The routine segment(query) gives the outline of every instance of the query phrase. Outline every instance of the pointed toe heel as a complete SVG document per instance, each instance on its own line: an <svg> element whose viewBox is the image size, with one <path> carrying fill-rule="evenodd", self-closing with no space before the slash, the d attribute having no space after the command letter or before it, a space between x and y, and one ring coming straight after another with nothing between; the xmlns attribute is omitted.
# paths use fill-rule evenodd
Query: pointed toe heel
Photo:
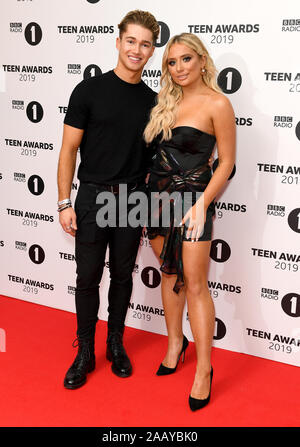
<svg viewBox="0 0 300 447"><path fill-rule="evenodd" d="M182 362L184 362L185 358L185 352L189 344L189 342L188 340L184 335L183 340L182 348L178 357L176 365L174 368L170 368L163 365L163 363L161 363L156 373L157 376L160 376L169 375L175 372L177 368L181 355L182 357Z"/></svg>
<svg viewBox="0 0 300 447"><path fill-rule="evenodd" d="M211 389L213 374L213 368L211 368L210 379L210 388L208 397L204 399L197 399L190 396L189 397L189 404L190 408L192 411L196 411L204 407L209 403L211 395Z"/></svg>

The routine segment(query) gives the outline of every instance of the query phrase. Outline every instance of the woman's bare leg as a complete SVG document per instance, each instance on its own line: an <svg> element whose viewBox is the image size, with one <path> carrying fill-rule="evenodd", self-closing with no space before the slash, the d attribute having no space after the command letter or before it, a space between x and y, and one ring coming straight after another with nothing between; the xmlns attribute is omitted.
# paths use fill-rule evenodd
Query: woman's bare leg
<svg viewBox="0 0 300 447"><path fill-rule="evenodd" d="M171 368L175 367L177 362L178 356L182 348L183 339L182 324L183 313L185 301L185 294L183 289L177 295L173 290L176 280L176 275L169 275L162 273L161 291L168 336L168 347L166 355L162 362L164 366ZM157 236L155 239L151 240L151 245L161 264L162 261L159 256L162 250L164 239L162 236Z"/></svg>
<svg viewBox="0 0 300 447"><path fill-rule="evenodd" d="M211 359L211 349L215 323L215 311L213 302L209 292L207 281L207 277L209 257L211 242L209 241L193 242L183 242L183 263L186 294L187 298L189 319L197 353L197 363L195 377L191 392L191 397L198 399L206 399L209 393L210 383Z"/></svg>

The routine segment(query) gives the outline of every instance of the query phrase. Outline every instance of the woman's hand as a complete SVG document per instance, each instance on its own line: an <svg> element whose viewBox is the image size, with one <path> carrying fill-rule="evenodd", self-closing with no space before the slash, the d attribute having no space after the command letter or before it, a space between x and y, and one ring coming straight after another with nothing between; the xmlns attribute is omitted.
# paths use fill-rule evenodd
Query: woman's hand
<svg viewBox="0 0 300 447"><path fill-rule="evenodd" d="M188 226L186 234L187 239L191 238L192 242L193 242L200 238L203 232L204 226L206 219L206 215L207 211L204 205L204 194L202 194L195 204L191 207L185 215L180 224L180 225L184 225Z"/></svg>

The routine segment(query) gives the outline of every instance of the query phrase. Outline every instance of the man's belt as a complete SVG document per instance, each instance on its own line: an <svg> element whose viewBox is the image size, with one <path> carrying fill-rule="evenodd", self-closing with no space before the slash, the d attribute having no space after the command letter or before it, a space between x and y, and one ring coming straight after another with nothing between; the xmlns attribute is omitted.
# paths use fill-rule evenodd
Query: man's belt
<svg viewBox="0 0 300 447"><path fill-rule="evenodd" d="M105 184L96 183L92 182L83 182L85 183L96 188L104 189L104 190L112 192L114 194L119 194L120 186L126 184L127 188L127 191L132 191L136 189L142 183L140 180L139 182L135 182L118 184L111 185Z"/></svg>

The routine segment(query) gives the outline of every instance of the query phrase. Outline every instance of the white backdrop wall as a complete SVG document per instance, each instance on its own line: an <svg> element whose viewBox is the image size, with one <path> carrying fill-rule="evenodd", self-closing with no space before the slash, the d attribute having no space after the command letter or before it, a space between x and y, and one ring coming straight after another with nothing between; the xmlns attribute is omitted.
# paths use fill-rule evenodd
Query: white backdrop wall
<svg viewBox="0 0 300 447"><path fill-rule="evenodd" d="M158 92L162 54L168 37L181 32L194 32L204 41L219 70L219 82L234 107L237 124L237 151L236 168L223 193L218 197L209 271L209 285L216 309L216 325L213 346L300 366L300 280L300 199L300 68L298 54L300 43L300 5L297 0L244 2L233 0L208 2L193 0L184 2L152 0L1 0L1 59L0 94L1 100L0 171L1 219L0 249L1 255L0 294L68 311L75 312L74 299L75 277L74 239L64 233L58 224L56 173L62 134L63 120L71 90L85 77L108 71L116 65L117 57L115 42L118 33L117 24L128 11L137 8L151 11L161 23L161 36L153 57L144 70L143 79ZM142 239L134 273L134 289L126 325L166 335L161 299L159 267L146 234ZM107 320L108 263L106 265L100 290L101 302L99 318ZM184 317L184 332L192 340L187 312ZM72 200L76 198L79 182L75 174L72 187Z"/></svg>

